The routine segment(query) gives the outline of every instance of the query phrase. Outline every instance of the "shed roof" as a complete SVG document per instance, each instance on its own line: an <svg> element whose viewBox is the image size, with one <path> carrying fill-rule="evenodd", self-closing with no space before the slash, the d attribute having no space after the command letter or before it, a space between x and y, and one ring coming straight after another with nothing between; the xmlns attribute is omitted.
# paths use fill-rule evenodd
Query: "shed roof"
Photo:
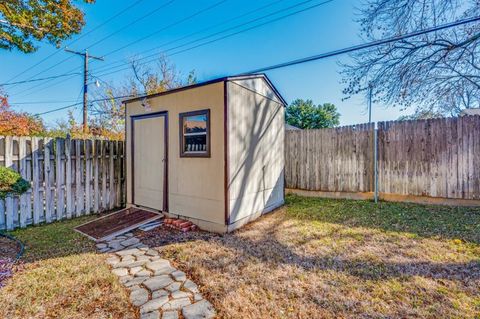
<svg viewBox="0 0 480 319"><path fill-rule="evenodd" d="M128 99L123 100L123 103L128 103L145 99L146 98L153 98L159 96L175 93L181 91L195 88L203 86L220 82L233 81L237 80L252 79L261 78L265 80L268 85L272 90L275 94L286 107L287 103L266 75L262 73L263 74L240 75L223 77L190 85L185 86L157 93L146 95L144 95Z"/></svg>

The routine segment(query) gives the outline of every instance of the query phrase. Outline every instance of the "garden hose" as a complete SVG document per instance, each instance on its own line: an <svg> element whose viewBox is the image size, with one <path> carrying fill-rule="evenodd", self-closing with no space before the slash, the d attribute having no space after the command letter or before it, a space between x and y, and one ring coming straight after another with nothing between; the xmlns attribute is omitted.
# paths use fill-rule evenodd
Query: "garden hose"
<svg viewBox="0 0 480 319"><path fill-rule="evenodd" d="M20 246L20 250L17 254L15 260L15 262L19 260L22 256L24 252L24 244L18 239L13 236L4 233L0 231L0 236L3 237L7 238L14 241Z"/></svg>

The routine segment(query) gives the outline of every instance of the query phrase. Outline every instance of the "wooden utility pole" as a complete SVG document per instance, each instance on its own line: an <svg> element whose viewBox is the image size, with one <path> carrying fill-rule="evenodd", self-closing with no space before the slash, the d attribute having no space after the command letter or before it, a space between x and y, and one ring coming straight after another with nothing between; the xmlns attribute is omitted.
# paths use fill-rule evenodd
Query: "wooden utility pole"
<svg viewBox="0 0 480 319"><path fill-rule="evenodd" d="M87 52L86 48L84 52L80 52L74 51L67 49L65 49L65 51L71 53L79 55L83 57L84 59L84 76L83 99L83 133L87 133L88 129L88 63L89 59L94 59L102 61L104 61L105 60L101 57L96 57L88 54L88 50Z"/></svg>

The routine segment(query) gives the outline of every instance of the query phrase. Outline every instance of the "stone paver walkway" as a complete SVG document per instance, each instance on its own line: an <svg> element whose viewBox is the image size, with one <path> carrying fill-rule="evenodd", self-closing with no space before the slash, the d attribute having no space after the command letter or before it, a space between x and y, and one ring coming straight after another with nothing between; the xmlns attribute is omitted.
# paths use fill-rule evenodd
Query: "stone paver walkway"
<svg viewBox="0 0 480 319"><path fill-rule="evenodd" d="M204 299L195 283L186 277L185 273L173 267L168 260L162 258L156 249L152 249L142 243L131 232L108 241L96 244L99 251L110 254L106 261L111 265L113 273L118 276L120 281L130 292L130 301L134 306L139 307L141 319L172 319L179 318L180 314L186 319L192 319L211 318L215 317L215 311L211 303Z"/></svg>

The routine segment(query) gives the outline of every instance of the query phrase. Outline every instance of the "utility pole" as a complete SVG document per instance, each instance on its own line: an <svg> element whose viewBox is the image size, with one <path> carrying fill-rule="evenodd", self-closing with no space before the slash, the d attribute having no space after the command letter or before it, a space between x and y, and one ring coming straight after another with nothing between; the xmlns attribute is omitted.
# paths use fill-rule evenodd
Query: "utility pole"
<svg viewBox="0 0 480 319"><path fill-rule="evenodd" d="M373 85L369 84L368 101L368 105L369 119L369 123L371 123L372 119L372 86Z"/></svg>
<svg viewBox="0 0 480 319"><path fill-rule="evenodd" d="M71 53L79 55L83 57L84 59L84 75L83 98L83 133L87 133L88 129L88 63L89 59L94 59L102 61L104 61L103 57L98 57L90 55L86 49L85 50L84 52L79 52L67 49L65 49L65 51Z"/></svg>
<svg viewBox="0 0 480 319"><path fill-rule="evenodd" d="M376 123L374 123L374 202L378 204L378 131L376 127ZM369 83L368 88L368 107L369 119L369 123L372 123L372 107L373 91L373 87L371 83Z"/></svg>

